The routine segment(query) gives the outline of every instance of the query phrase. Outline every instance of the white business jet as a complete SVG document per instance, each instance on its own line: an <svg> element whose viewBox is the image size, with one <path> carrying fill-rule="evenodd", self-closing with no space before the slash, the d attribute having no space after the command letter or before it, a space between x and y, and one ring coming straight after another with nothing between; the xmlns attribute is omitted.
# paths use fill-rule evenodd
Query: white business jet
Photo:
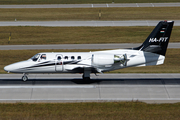
<svg viewBox="0 0 180 120"><path fill-rule="evenodd" d="M93 73L103 73L103 72L115 70L130 67L144 66L159 65L164 63L166 51L170 37L174 22L175 21L160 21L154 29L141 46L129 49L121 49L101 51L91 52L55 52L51 53L49 52L39 53L35 55L31 58L25 61L18 62L4 67L4 70L8 72L17 73L23 73L22 79L23 81L27 81L28 79L27 74L34 73L83 73L82 79L87 80L91 79L90 78L90 74Z"/></svg>

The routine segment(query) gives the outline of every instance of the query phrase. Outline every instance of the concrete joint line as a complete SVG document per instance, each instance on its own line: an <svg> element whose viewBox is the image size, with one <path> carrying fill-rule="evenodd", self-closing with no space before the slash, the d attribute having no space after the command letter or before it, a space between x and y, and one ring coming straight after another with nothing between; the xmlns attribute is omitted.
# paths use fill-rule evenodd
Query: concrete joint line
<svg viewBox="0 0 180 120"><path fill-rule="evenodd" d="M170 97L170 96L166 87L164 83L164 85L165 89L168 96L169 99Z"/></svg>
<svg viewBox="0 0 180 120"><path fill-rule="evenodd" d="M136 6L139 7L138 3L136 3Z"/></svg>
<svg viewBox="0 0 180 120"><path fill-rule="evenodd" d="M149 27L149 24L147 20L146 22Z"/></svg>
<svg viewBox="0 0 180 120"><path fill-rule="evenodd" d="M154 5L155 4L151 3L152 7L154 7Z"/></svg>
<svg viewBox="0 0 180 120"><path fill-rule="evenodd" d="M112 22L113 26L115 26L113 20Z"/></svg>
<svg viewBox="0 0 180 120"><path fill-rule="evenodd" d="M99 99L101 99L101 87L99 86L100 84L98 82L99 94Z"/></svg>
<svg viewBox="0 0 180 120"><path fill-rule="evenodd" d="M110 7L108 6L110 5L106 4L107 7Z"/></svg>
<svg viewBox="0 0 180 120"><path fill-rule="evenodd" d="M33 88L32 87L31 92L30 101L32 98L33 92Z"/></svg>

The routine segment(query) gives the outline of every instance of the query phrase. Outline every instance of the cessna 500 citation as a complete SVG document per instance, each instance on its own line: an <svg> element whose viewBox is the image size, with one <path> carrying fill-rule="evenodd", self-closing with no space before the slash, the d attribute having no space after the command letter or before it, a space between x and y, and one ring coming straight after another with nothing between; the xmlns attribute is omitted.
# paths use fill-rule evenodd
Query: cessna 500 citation
<svg viewBox="0 0 180 120"><path fill-rule="evenodd" d="M90 79L90 74L93 73L100 73L129 67L144 66L159 65L164 63L166 51L170 37L174 22L175 21L160 21L154 29L141 46L129 49L121 49L101 51L91 52L67 52L39 53L35 55L31 58L25 61L23 61L6 66L4 68L5 71L15 73L23 73L22 80L24 81L28 80L27 74L34 73L83 73L82 79L86 80Z"/></svg>

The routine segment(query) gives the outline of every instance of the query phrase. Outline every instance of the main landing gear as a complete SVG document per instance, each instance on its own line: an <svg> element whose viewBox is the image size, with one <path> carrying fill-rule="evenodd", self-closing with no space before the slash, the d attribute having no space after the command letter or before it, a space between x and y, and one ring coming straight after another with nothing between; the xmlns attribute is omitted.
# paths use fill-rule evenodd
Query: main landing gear
<svg viewBox="0 0 180 120"><path fill-rule="evenodd" d="M28 80L27 74L25 72L22 77L22 79L24 82Z"/></svg>
<svg viewBox="0 0 180 120"><path fill-rule="evenodd" d="M84 73L82 77L84 81L85 80L90 80L90 77L84 77Z"/></svg>
<svg viewBox="0 0 180 120"><path fill-rule="evenodd" d="M90 80L90 76L91 70L84 70L84 74L82 76L83 80Z"/></svg>

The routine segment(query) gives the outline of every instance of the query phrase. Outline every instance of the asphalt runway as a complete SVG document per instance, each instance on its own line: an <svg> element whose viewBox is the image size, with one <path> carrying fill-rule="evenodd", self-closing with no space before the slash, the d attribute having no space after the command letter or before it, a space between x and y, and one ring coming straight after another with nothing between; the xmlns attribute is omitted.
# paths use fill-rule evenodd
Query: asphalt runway
<svg viewBox="0 0 180 120"><path fill-rule="evenodd" d="M162 20L137 20L121 21L20 21L16 20L18 21L2 21L0 22L0 26L37 26L54 27L98 27L119 26L155 26ZM173 20L175 21L174 26L180 26L180 20Z"/></svg>
<svg viewBox="0 0 180 120"><path fill-rule="evenodd" d="M0 5L0 8L94 8L109 7L180 7L180 3L122 3L124 4L115 3L107 4L109 3L105 4L47 4L31 5Z"/></svg>
<svg viewBox="0 0 180 120"><path fill-rule="evenodd" d="M116 49L131 48L140 46L143 43L117 43L115 44L58 44L42 45L0 45L0 50L28 50L45 49ZM168 48L180 48L180 43L169 43Z"/></svg>
<svg viewBox="0 0 180 120"><path fill-rule="evenodd" d="M7 103L24 102L34 103L43 102L95 102L118 101L142 101L148 103L171 103L180 102L180 74L100 74L99 76L91 75L92 81L83 81L81 78L82 74L32 74L28 75L29 79L27 82L22 82L21 77L23 75L17 74L0 74L0 102L9 102Z"/></svg>

